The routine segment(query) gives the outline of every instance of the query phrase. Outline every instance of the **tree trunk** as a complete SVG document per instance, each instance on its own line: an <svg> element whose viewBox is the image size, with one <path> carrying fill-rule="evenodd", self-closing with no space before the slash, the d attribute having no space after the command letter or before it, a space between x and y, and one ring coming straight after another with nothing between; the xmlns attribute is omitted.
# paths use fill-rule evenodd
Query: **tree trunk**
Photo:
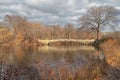
<svg viewBox="0 0 120 80"><path fill-rule="evenodd" d="M99 40L99 30L97 30L97 36L96 40Z"/></svg>
<svg viewBox="0 0 120 80"><path fill-rule="evenodd" d="M99 38L99 32L100 26L98 22L97 33L97 39L96 39L98 42Z"/></svg>

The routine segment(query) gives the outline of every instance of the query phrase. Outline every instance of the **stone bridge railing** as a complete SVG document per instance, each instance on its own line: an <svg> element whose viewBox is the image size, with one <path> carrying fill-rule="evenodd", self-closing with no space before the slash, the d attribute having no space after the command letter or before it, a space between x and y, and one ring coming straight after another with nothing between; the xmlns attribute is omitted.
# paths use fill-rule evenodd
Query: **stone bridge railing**
<svg viewBox="0 0 120 80"><path fill-rule="evenodd" d="M50 43L59 41L64 42L62 41L68 42L66 41L70 42L68 41L81 43L83 44L87 44L92 43L96 40L94 39L89 39L91 40L85 39L84 40L78 39L58 39L46 40L40 40L40 39L37 41L46 45L48 45Z"/></svg>

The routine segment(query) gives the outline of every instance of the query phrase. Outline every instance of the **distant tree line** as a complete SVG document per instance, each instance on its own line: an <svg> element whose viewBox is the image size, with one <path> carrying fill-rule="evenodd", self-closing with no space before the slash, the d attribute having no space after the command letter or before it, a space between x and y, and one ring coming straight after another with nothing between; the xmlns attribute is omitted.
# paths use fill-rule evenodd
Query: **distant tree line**
<svg viewBox="0 0 120 80"><path fill-rule="evenodd" d="M102 33L101 34L100 30L102 27L111 26L112 28L117 27L117 25L119 21L118 17L117 17L119 14L120 13L119 10L111 6L97 6L99 7L94 6L94 7L89 8L85 14L79 18L79 22L81 25L81 27L75 27L72 23L68 23L63 27L62 27L59 25L45 25L41 23L33 22L29 21L24 17L16 15L6 15L4 21L8 23L10 24L8 25L12 25L11 27L7 28L5 36L6 40L2 40L4 41L8 41L6 42L13 41L17 41L14 43L19 44L22 42L26 42L27 43L33 41L37 41L39 39L97 39L97 40L101 37ZM0 37L0 39L5 39L1 37ZM0 32L1 33L2 33L1 29ZM2 37L2 34L1 35ZM7 37L8 36L10 37Z"/></svg>
<svg viewBox="0 0 120 80"><path fill-rule="evenodd" d="M63 27L62 27L59 25L46 25L39 23L31 22L29 21L25 18L21 16L15 15L6 15L5 18L5 22L7 22L13 26L9 28L11 29L10 30L13 32L14 36L15 39L20 38L18 39L23 38L25 40L30 40L45 39L88 39L86 38L90 39L94 39L95 37L94 32L92 30L88 30L85 28L84 27L82 28L77 27L77 29L72 23L68 23Z"/></svg>

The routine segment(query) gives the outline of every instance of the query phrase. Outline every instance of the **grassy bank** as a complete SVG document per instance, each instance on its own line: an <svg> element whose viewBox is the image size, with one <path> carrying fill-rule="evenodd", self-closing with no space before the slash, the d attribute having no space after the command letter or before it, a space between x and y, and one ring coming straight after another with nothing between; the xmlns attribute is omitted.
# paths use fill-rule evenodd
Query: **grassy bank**
<svg viewBox="0 0 120 80"><path fill-rule="evenodd" d="M101 44L100 46L103 50L106 56L106 61L107 59L108 64L112 66L120 69L120 40L116 39L108 39L108 40Z"/></svg>
<svg viewBox="0 0 120 80"><path fill-rule="evenodd" d="M94 60L92 61L90 60L88 64L83 66L78 66L72 65L68 63L59 63L55 65L47 64L39 62L35 62L35 64L34 65L20 64L9 64L5 62L0 62L0 72L1 80L20 80L18 79L27 80L102 80L101 76L100 76L101 74L99 62L100 64L101 62Z"/></svg>

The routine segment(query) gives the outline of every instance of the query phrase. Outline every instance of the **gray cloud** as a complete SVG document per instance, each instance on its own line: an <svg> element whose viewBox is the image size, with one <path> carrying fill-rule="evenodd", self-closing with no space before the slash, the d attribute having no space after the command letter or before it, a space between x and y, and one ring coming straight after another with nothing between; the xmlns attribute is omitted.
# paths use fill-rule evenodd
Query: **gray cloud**
<svg viewBox="0 0 120 80"><path fill-rule="evenodd" d="M63 25L69 22L74 23L76 23L79 17L84 13L85 13L86 9L87 8L88 8L92 6L107 5L111 5L117 7L119 9L120 9L119 4L120 4L120 0L0 0L0 20L4 20L4 16L7 14L11 14L12 16L12 14L24 16L28 18L29 20L34 21L41 22L47 24L52 24L57 23Z"/></svg>

